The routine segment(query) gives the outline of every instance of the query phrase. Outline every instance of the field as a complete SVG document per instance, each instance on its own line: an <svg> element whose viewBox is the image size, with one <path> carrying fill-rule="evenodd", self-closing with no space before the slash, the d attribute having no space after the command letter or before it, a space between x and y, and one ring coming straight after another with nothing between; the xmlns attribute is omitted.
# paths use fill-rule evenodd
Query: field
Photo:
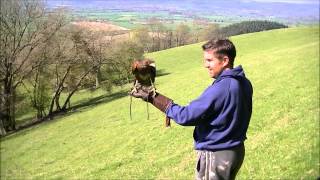
<svg viewBox="0 0 320 180"><path fill-rule="evenodd" d="M155 17L163 22L163 24L167 27L171 29L173 29L178 25L181 23L188 24L192 29L192 24L193 20L192 18L188 18L181 15L172 15L167 12L163 12L159 11L155 12L143 12L145 13L137 12L133 12L135 11L129 12L107 11L99 12L87 10L88 11L77 11L73 13L74 16L80 18L90 20L106 20L116 25L130 29L136 28L141 26L142 25L148 24L148 20L153 17Z"/></svg>
<svg viewBox="0 0 320 180"><path fill-rule="evenodd" d="M149 23L149 19L153 18L157 18L163 25L169 29L175 29L178 25L182 23L188 25L192 30L195 29L203 28L208 25L213 23L218 24L222 27L232 24L237 23L248 20L266 20L283 22L289 24L291 24L279 19L270 18L252 17L251 18L238 16L228 15L210 15L210 14L199 16L195 15L191 15L187 13L180 13L178 12L172 13L165 11L161 11L155 10L150 12L118 11L106 10L99 12L96 10L82 10L73 12L74 17L77 19L91 20L92 21L101 20L108 21L115 25L116 25L130 29L136 28Z"/></svg>
<svg viewBox="0 0 320 180"><path fill-rule="evenodd" d="M106 95L101 91L97 92L83 91L77 94L72 101L82 106L68 114L11 135L1 139L1 179L183 179L193 179L195 160L195 153L193 149L192 127L182 127L173 123L171 128L164 128L164 115L149 104L150 120L147 119L147 104L139 100L133 98L132 107L133 116L131 121L129 114L129 108L130 98L126 95L130 85L114 90L112 94ZM319 27L309 27L282 29L236 36L231 38L237 47L237 54L236 64L242 64L254 87L253 108L253 113L247 136L245 160L237 179L316 179L319 175L319 29ZM156 85L159 92L170 97L180 104L185 105L198 96L212 81L208 76L206 71L202 66L202 57L201 44L194 44L145 55L154 59L161 74L156 81Z"/></svg>
<svg viewBox="0 0 320 180"><path fill-rule="evenodd" d="M109 23L103 22L97 22L83 21L79 21L77 22L72 22L73 25L81 27L87 29L91 31L127 31L128 29L118 26Z"/></svg>

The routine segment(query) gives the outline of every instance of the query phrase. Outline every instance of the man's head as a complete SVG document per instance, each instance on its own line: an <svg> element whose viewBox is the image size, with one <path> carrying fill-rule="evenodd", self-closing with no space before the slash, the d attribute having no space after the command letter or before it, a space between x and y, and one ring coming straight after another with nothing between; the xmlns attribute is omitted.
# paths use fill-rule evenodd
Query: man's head
<svg viewBox="0 0 320 180"><path fill-rule="evenodd" d="M236 56L236 49L234 45L230 40L226 39L213 39L204 44L202 47L204 51L204 64L205 68L208 68L209 73L210 77L215 78L217 78L223 70L228 69L232 69L233 67L234 60Z"/></svg>

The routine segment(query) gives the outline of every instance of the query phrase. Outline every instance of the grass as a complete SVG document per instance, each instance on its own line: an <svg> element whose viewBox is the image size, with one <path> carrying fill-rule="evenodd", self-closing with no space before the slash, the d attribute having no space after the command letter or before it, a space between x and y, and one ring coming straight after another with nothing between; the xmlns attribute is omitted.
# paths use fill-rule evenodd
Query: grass
<svg viewBox="0 0 320 180"><path fill-rule="evenodd" d="M131 121L129 115L129 97L123 97L120 93L105 99L99 103L81 108L75 112L35 126L11 135L1 139L1 179L158 179L193 179L195 160L195 154L193 148L192 127L185 128L175 124L169 129L164 127L164 115L149 104L150 120L147 119L147 107L145 103L139 100L133 99L132 110L133 116ZM236 64L242 64L254 87L253 112L246 143L246 155L244 163L238 175L238 179L316 179L319 175L319 27L304 27L277 30L255 33L232 37L238 52ZM156 79L157 89L180 104L185 105L198 96L212 82L202 64L201 44L194 44L149 54L147 56L156 60L157 66L162 75ZM78 96L80 102L90 101L90 92L81 92ZM120 92L125 91L126 87Z"/></svg>

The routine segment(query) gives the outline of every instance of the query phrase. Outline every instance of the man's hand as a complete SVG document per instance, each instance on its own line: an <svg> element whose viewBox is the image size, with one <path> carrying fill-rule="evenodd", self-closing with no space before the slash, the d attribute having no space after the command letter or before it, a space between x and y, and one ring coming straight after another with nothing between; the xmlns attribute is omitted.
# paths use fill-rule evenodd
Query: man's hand
<svg viewBox="0 0 320 180"><path fill-rule="evenodd" d="M143 86L138 83L137 82L129 94L130 95L136 98L140 98L145 101L148 102L152 102L152 98L154 98L155 94L155 89L151 86Z"/></svg>
<svg viewBox="0 0 320 180"><path fill-rule="evenodd" d="M140 98L147 102L151 103L152 104L161 111L165 113L166 113L166 109L172 104L172 100L158 93L156 93L154 89L150 89L150 87L140 86L142 87L137 89L133 88L132 91L128 94L136 98ZM168 117L166 117L166 119L165 123L166 127L170 127L170 118Z"/></svg>

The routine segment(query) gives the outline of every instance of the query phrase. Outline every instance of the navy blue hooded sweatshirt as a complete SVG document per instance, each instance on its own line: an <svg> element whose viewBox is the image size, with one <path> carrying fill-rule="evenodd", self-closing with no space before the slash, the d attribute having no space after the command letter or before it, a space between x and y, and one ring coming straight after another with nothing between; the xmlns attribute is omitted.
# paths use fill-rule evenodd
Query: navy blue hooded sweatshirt
<svg viewBox="0 0 320 180"><path fill-rule="evenodd" d="M241 66L237 67L229 70L224 70L216 79L211 86L210 86L203 92L201 96L196 99L186 106L181 106L177 104L173 103L166 108L166 115L170 118L174 119L176 123L185 126L195 126L194 132L195 150L207 150L212 151L226 149L239 145L246 139L246 134L251 116L252 112L252 96L253 90L250 81L246 78L243 70Z"/></svg>

